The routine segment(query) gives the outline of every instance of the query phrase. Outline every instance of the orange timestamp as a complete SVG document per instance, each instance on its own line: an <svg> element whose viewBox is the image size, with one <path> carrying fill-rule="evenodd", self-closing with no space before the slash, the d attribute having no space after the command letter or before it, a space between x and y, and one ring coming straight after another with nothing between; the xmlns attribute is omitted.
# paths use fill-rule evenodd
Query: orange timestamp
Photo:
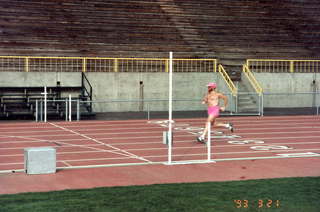
<svg viewBox="0 0 320 212"><path fill-rule="evenodd" d="M264 199L266 200L261 199L252 201L251 199L250 201L245 199L241 200L237 199L239 200L233 200L235 208L247 208L251 207L262 208L279 208L280 206L280 200Z"/></svg>

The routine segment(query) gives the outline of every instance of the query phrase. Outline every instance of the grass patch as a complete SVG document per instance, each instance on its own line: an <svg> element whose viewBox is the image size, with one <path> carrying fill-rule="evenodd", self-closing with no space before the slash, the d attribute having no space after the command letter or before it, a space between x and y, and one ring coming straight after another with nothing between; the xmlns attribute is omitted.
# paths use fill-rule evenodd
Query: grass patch
<svg viewBox="0 0 320 212"><path fill-rule="evenodd" d="M97 211L124 212L128 211L132 212L137 211L155 212L162 211L190 211L200 212L217 211L221 212L238 211L244 211L249 212L253 211L302 212L318 212L320 207L320 177L309 177L305 178L288 178L264 180L256 180L225 182L191 183L179 184L167 184L144 186L137 186L119 187L56 191L52 192L26 193L11 195L0 195L0 212L15 211L30 211L34 212L41 211L52 211L57 212L66 211L71 212L88 211L92 212Z"/></svg>

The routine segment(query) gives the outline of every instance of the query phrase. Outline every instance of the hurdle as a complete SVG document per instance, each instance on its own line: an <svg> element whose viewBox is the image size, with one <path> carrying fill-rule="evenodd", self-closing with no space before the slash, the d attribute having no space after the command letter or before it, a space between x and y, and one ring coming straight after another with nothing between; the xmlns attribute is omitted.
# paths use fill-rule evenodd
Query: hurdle
<svg viewBox="0 0 320 212"><path fill-rule="evenodd" d="M168 124L168 132L164 132L163 135L163 143L166 143L168 147L168 157L167 162L163 163L166 165L179 165L188 164L209 163L215 163L215 161L211 159L211 123L208 123L208 134L207 139L208 139L206 144L207 146L207 159L201 160L195 160L175 161L173 160L172 149L173 141L173 137L172 126L174 122L172 118L172 110L173 82L173 52L170 52L169 55L169 104L168 111L169 115Z"/></svg>
<svg viewBox="0 0 320 212"><path fill-rule="evenodd" d="M63 99L54 99L52 100L47 98L47 88L45 85L44 90L44 92L42 92L43 98L41 99L36 99L35 102L35 111L34 115L36 123L37 122L47 122L48 120L48 103L52 102L54 103L58 102L59 103L64 103L65 107L64 109L65 115L65 121L67 121L71 122L72 120L72 115L73 109L71 104L76 103L76 120L79 121L80 119L80 105L81 101L79 99L75 100L72 100L72 97L70 93L67 98Z"/></svg>

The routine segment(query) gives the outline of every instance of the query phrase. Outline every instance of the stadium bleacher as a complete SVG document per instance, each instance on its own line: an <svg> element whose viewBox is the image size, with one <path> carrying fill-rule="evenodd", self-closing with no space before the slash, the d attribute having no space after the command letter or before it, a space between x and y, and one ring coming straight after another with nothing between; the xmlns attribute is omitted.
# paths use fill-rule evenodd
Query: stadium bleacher
<svg viewBox="0 0 320 212"><path fill-rule="evenodd" d="M224 65L233 80L241 80L241 72L242 66L247 58L255 58L310 59L319 57L320 41L320 24L318 20L320 13L320 6L317 0L304 1L300 0L280 0L276 1L266 0L218 0L214 1L208 0L156 0L122 1L110 0L106 1L100 0L85 1L79 0L42 1L38 0L2 0L0 6L0 33L1 37L0 46L1 55L24 56L100 57L133 57L137 58L150 57L156 58L167 57L169 51L174 51L177 58L214 58ZM9 100L13 101L14 95Z"/></svg>

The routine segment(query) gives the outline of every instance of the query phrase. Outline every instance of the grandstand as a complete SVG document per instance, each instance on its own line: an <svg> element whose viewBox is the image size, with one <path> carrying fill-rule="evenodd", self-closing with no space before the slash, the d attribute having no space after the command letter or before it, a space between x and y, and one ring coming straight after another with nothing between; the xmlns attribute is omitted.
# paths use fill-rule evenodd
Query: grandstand
<svg viewBox="0 0 320 212"><path fill-rule="evenodd" d="M169 51L175 51L175 58L203 58L216 59L218 63L223 65L233 81L240 81L238 88L244 90L248 89L241 82L242 65L250 58L265 59L319 59L320 24L318 20L320 13L320 6L317 0L304 1L300 0L246 0L242 1L236 0L186 0L182 1L174 0L137 0L133 1L99 0L86 1L78 0L43 1L37 0L1 0L0 7L0 33L1 37L0 50L2 56L11 56L86 57L166 58ZM11 70L1 69L1 77ZM9 87L6 85L0 85L2 87Z"/></svg>
<svg viewBox="0 0 320 212"><path fill-rule="evenodd" d="M28 1L2 0L0 5L1 17L1 49L2 55L42 56L81 56L126 57L162 57L167 56L167 52L172 51L179 53L178 57L185 57L190 58L207 56L221 59L222 63L233 64L229 61L239 61L242 65L244 59L255 57L262 58L308 58L318 56L319 44L318 40L320 27L316 17L319 17L319 5L317 1L280 0L275 2L270 0L261 1L257 0L244 1L230 0L219 0L215 1L205 0L200 1L192 0L179 1L175 0L127 1L103 0L83 1L79 0L71 1L46 1L32 0Z"/></svg>

